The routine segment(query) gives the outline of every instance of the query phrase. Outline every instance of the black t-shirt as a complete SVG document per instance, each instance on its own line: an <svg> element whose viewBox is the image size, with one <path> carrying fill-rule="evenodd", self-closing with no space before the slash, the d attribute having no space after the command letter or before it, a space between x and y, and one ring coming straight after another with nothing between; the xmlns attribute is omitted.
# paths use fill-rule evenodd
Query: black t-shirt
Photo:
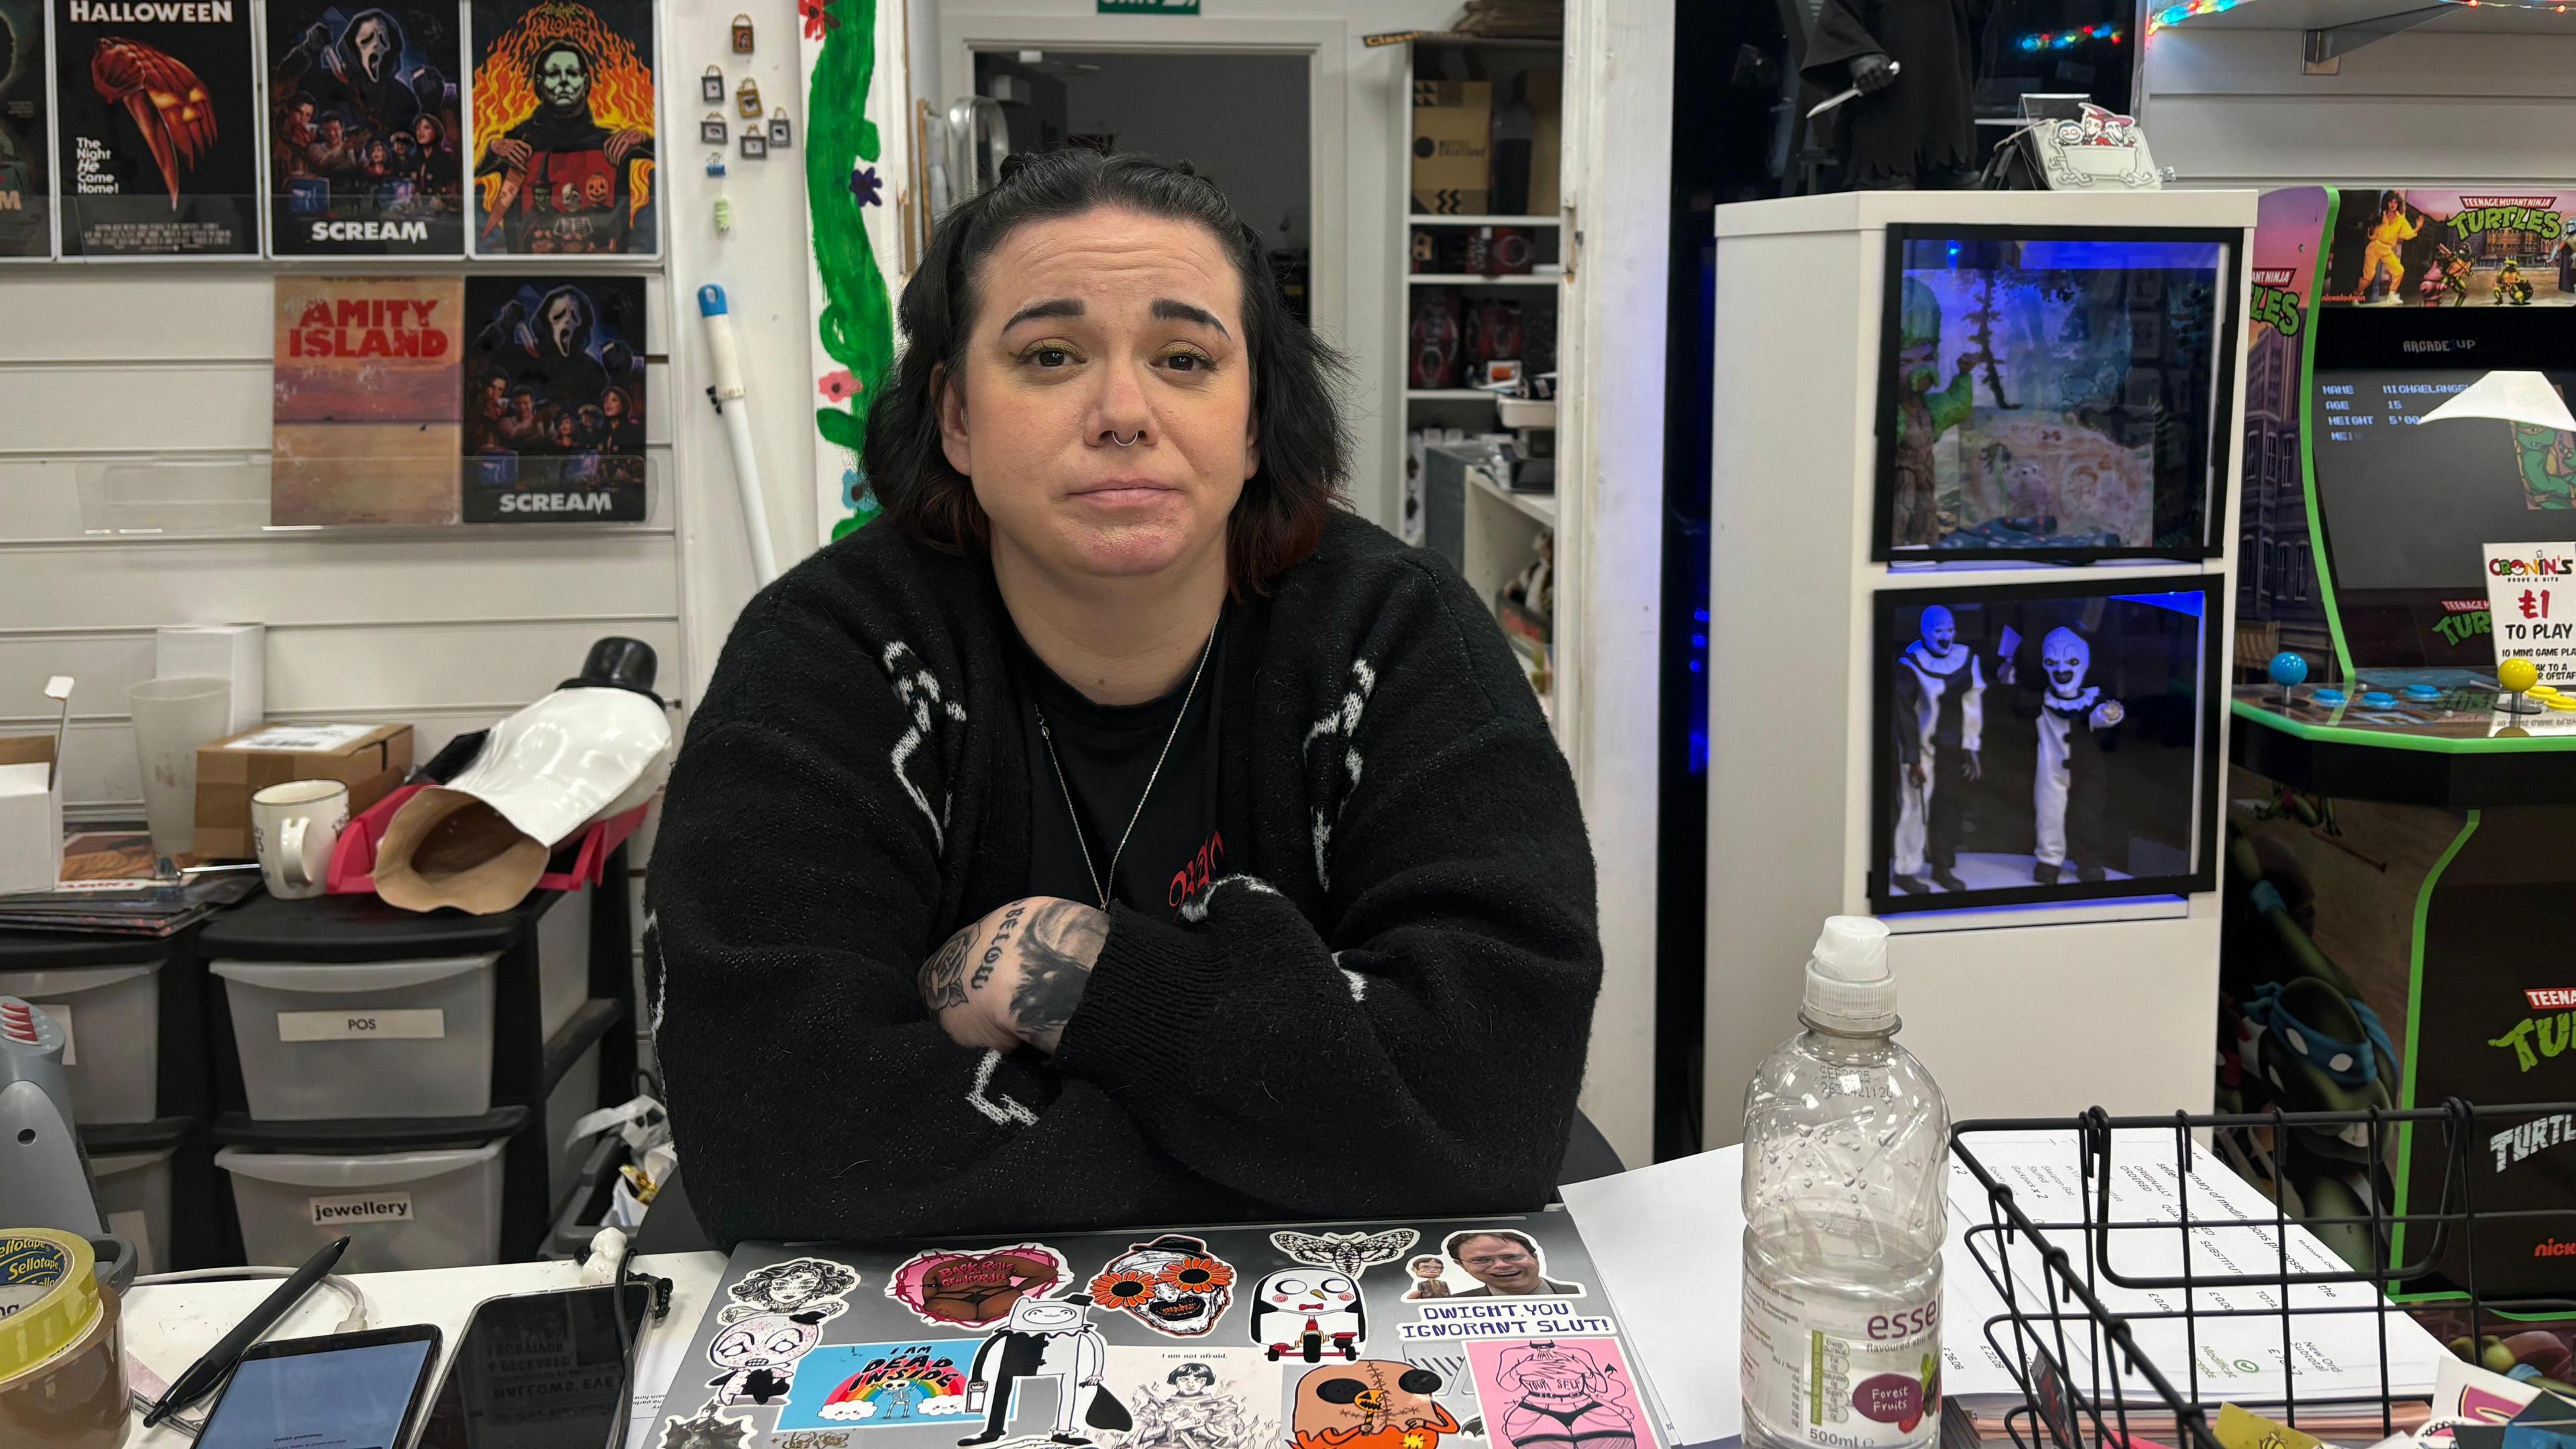
<svg viewBox="0 0 2576 1449"><path fill-rule="evenodd" d="M1164 697L1134 706L1097 705L1057 676L1013 634L1027 752L1031 810L1029 870L1025 892L1098 904L1092 869L1106 876L1117 856L1111 898L1147 913L1168 917L1215 879L1247 869L1249 862L1229 857L1229 844L1217 829L1220 696L1226 644L1222 618L1193 693L1188 675ZM1186 698L1188 715L1173 729ZM1040 728L1040 710L1054 747Z"/></svg>

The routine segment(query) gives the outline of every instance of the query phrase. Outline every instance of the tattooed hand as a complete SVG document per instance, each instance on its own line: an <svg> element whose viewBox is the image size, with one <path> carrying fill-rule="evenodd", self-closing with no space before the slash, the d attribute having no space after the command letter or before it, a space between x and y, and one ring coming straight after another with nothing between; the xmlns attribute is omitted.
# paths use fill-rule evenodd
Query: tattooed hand
<svg viewBox="0 0 2576 1449"><path fill-rule="evenodd" d="M1109 917L1093 907L1058 897L1029 897L1004 905L951 937L921 968L918 979L923 1004L953 1040L970 1047L1008 1051L1024 1043L1052 1054L1064 1027L1079 1004L1108 932Z"/></svg>

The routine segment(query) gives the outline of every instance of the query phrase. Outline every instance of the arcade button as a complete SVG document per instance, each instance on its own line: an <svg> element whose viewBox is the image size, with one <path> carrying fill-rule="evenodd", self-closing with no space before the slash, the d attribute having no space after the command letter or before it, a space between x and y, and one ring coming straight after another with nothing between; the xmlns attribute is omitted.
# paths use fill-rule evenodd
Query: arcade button
<svg viewBox="0 0 2576 1449"><path fill-rule="evenodd" d="M2407 699L2417 701L2431 701L2441 698L2441 690L2433 685L2418 683L2406 686L2403 693Z"/></svg>
<svg viewBox="0 0 2576 1449"><path fill-rule="evenodd" d="M2361 704L2367 709L2387 709L2395 707L2397 701L2395 696L2383 690L2371 690L2361 695Z"/></svg>
<svg viewBox="0 0 2576 1449"><path fill-rule="evenodd" d="M2343 691L2330 687L2319 687L2312 692L2310 697L2315 704L2328 707L2339 707L2346 703L2346 696Z"/></svg>

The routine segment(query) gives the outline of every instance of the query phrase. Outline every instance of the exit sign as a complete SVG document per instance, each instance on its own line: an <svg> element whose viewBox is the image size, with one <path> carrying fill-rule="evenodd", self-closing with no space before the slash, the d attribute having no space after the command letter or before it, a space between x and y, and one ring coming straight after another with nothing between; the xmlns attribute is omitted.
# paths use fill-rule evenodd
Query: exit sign
<svg viewBox="0 0 2576 1449"><path fill-rule="evenodd" d="M1200 0L1097 0L1097 14L1199 15Z"/></svg>

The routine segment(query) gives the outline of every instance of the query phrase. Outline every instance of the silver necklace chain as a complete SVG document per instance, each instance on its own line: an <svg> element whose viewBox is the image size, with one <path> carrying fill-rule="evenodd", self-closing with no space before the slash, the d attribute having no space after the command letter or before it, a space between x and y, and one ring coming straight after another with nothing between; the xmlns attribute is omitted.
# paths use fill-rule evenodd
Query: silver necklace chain
<svg viewBox="0 0 2576 1449"><path fill-rule="evenodd" d="M1106 882L1093 863L1081 821L1059 760L1042 706L1033 704L1038 726L1071 819L1087 873L1099 898L1099 909L1108 911L1117 865L1186 718L1222 621L1222 609L1218 624L1211 629L1173 725L1113 853Z"/></svg>

